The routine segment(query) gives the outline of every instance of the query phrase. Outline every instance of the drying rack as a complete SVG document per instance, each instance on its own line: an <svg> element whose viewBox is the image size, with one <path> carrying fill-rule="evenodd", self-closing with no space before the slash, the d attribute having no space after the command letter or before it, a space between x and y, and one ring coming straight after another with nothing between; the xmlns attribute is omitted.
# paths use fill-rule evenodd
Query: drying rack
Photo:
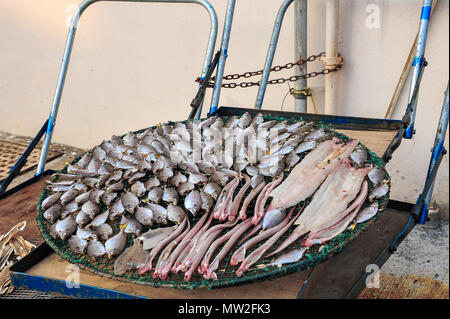
<svg viewBox="0 0 450 319"><path fill-rule="evenodd" d="M276 279L240 286L210 290L202 289L187 292L168 288L154 288L122 283L87 273L80 274L80 287L76 289L70 288L65 279L67 275L65 266L70 265L61 261L49 246L42 244L28 255L11 267L11 279L14 286L46 292L54 292L73 297L84 298L318 298L355 298L361 292L370 273L366 273L366 266L372 264L381 267L417 223L425 223L437 170L446 151L443 144L448 123L448 84L424 188L415 205L399 201L391 200L382 216L364 233L348 245L347 249L325 262L310 269ZM220 92L227 56L235 4L235 0L228 1L220 50L213 56L217 33L217 17L214 9L207 0L85 0L78 8L72 18L52 109L49 117L0 188L0 224L7 226L17 223L17 217L10 209L20 202L24 205L22 213L34 214L40 193L45 182L56 171L44 169L59 106L76 30L81 14L92 4L100 1L190 3L201 5L207 10L211 20L210 36L202 72L202 82L192 103L189 118L199 118L208 81L217 66L216 77L209 114L217 116L242 115L245 111L253 115L259 112L288 118L301 118L305 120L330 124L343 133L362 140L369 148L382 155L383 163L387 164L404 138L409 139L413 136L418 93L421 79L426 62L424 56L428 23L430 15L432 0L424 0L420 17L419 32L408 104L403 120L394 120L288 112L261 109L270 70L284 14L293 0L285 0L277 16L258 95L254 108L219 107ZM45 133L45 138L40 160L35 177L7 191L8 186L26 162L26 158Z"/></svg>

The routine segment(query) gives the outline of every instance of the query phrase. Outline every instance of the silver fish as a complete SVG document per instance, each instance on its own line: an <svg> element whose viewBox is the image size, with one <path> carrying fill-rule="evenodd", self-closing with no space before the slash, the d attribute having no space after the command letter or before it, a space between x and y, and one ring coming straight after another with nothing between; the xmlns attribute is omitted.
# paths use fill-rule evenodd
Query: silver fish
<svg viewBox="0 0 450 319"><path fill-rule="evenodd" d="M368 176L370 180L371 181L376 185L378 185L384 180L386 175L386 171L382 168L378 167L374 167L368 174Z"/></svg>
<svg viewBox="0 0 450 319"><path fill-rule="evenodd" d="M43 217L51 223L53 223L60 217L62 209L62 207L61 205L57 203L48 208L43 214Z"/></svg>
<svg viewBox="0 0 450 319"><path fill-rule="evenodd" d="M141 234L142 230L143 229L141 224L135 219L131 217L122 216L120 223L121 226L125 227L124 230L125 233L130 234L137 236L139 236Z"/></svg>
<svg viewBox="0 0 450 319"><path fill-rule="evenodd" d="M286 214L284 210L276 209L270 211L265 214L263 220L262 229L266 229L271 228L279 224L286 216Z"/></svg>
<svg viewBox="0 0 450 319"><path fill-rule="evenodd" d="M159 205L151 203L149 203L148 206L152 211L153 213L153 221L159 224L166 225L167 225L168 221L168 219L167 210L163 207Z"/></svg>
<svg viewBox="0 0 450 319"><path fill-rule="evenodd" d="M214 201L212 197L208 194L203 191L200 191L200 195L202 203L201 209L202 208L205 212L209 212L213 206L214 205Z"/></svg>
<svg viewBox="0 0 450 319"><path fill-rule="evenodd" d="M109 210L110 211L110 215L109 216L110 220L114 220L118 217L124 214L125 210L125 209L120 198L119 198L115 200L115 201L111 206Z"/></svg>
<svg viewBox="0 0 450 319"><path fill-rule="evenodd" d="M146 175L146 173L142 172L138 172L134 173L128 180L128 183L132 185L133 184L137 182L138 180Z"/></svg>
<svg viewBox="0 0 450 319"><path fill-rule="evenodd" d="M79 208L78 204L74 200L64 206L62 209L61 214L61 218L65 218L66 217L70 214L76 212Z"/></svg>
<svg viewBox="0 0 450 319"><path fill-rule="evenodd" d="M162 200L165 202L175 205L177 205L177 204L179 200L179 196L177 190L174 188L167 187L169 188L165 188L162 196Z"/></svg>
<svg viewBox="0 0 450 319"><path fill-rule="evenodd" d="M98 205L94 202L90 200L81 206L81 211L85 213L92 219L100 212L100 209Z"/></svg>
<svg viewBox="0 0 450 319"><path fill-rule="evenodd" d="M133 214L135 209L138 205L139 203L139 199L136 195L131 192L125 191L127 192L122 193L121 198L122 204L126 211Z"/></svg>
<svg viewBox="0 0 450 319"><path fill-rule="evenodd" d="M95 229L106 222L109 216L109 210L107 210L97 215L89 224L84 227L87 229Z"/></svg>
<svg viewBox="0 0 450 319"><path fill-rule="evenodd" d="M222 190L222 189L217 183L213 182L208 182L210 183L207 183L203 190L204 192L208 194L215 200L217 200L217 199L220 194Z"/></svg>
<svg viewBox="0 0 450 319"><path fill-rule="evenodd" d="M69 189L69 190L65 192L61 195L60 200L61 204L64 205L70 202L81 193L81 191L77 189Z"/></svg>
<svg viewBox="0 0 450 319"><path fill-rule="evenodd" d="M211 176L211 180L219 185L223 187L224 186L228 183L229 179L229 176L226 174L220 171L215 171Z"/></svg>
<svg viewBox="0 0 450 319"><path fill-rule="evenodd" d="M106 186L109 186L120 181L123 175L123 172L120 170L119 170L108 178L108 179L105 183Z"/></svg>
<svg viewBox="0 0 450 319"><path fill-rule="evenodd" d="M158 179L162 182L166 182L175 175L172 169L166 167L161 170L158 175Z"/></svg>
<svg viewBox="0 0 450 319"><path fill-rule="evenodd" d="M144 160L140 160L137 164L138 172L145 172L150 171L152 167L150 163L148 161Z"/></svg>
<svg viewBox="0 0 450 319"><path fill-rule="evenodd" d="M323 138L326 134L324 130L322 129L317 129L312 131L305 136L305 141L316 140L320 138Z"/></svg>
<svg viewBox="0 0 450 319"><path fill-rule="evenodd" d="M180 185L177 190L178 192L181 196L185 196L187 194L195 188L195 185L192 183L188 181L187 182Z"/></svg>
<svg viewBox="0 0 450 319"><path fill-rule="evenodd" d="M169 204L167 208L168 219L173 222L177 224L180 224L184 219L186 215L185 211L181 207L177 205Z"/></svg>
<svg viewBox="0 0 450 319"><path fill-rule="evenodd" d="M178 187L182 184L187 182L188 178L180 172L178 171L176 171L176 172L172 178L171 178L170 182L173 186Z"/></svg>
<svg viewBox="0 0 450 319"><path fill-rule="evenodd" d="M259 174L259 168L255 166L247 166L246 169L246 171L248 175L253 177L254 176ZM226 185L221 185L224 186Z"/></svg>
<svg viewBox="0 0 450 319"><path fill-rule="evenodd" d="M367 160L368 152L367 154L367 149L361 145L360 145L351 153L350 157L356 164L361 165Z"/></svg>
<svg viewBox="0 0 450 319"><path fill-rule="evenodd" d="M131 185L130 190L130 191L138 197L142 197L146 192L146 189L143 182L138 181Z"/></svg>
<svg viewBox="0 0 450 319"><path fill-rule="evenodd" d="M195 216L197 212L201 207L202 203L200 194L197 190L192 190L186 197L184 203L185 208L193 215Z"/></svg>
<svg viewBox="0 0 450 319"><path fill-rule="evenodd" d="M174 225L176 226L161 228L151 229L145 233L143 233L139 238L138 236L138 240L142 241L144 250L149 250L153 248L157 245L165 238L169 236L178 226L179 225Z"/></svg>
<svg viewBox="0 0 450 319"><path fill-rule="evenodd" d="M97 173L102 163L101 161L94 157L90 162L86 169L87 169L88 172Z"/></svg>
<svg viewBox="0 0 450 319"><path fill-rule="evenodd" d="M150 201L157 204L161 201L164 191L163 188L159 187L153 187L149 192L147 196L149 201Z"/></svg>
<svg viewBox="0 0 450 319"><path fill-rule="evenodd" d="M205 175L201 174L195 174L191 173L189 176L188 181L194 184L198 184L202 185L206 183L207 183L208 179Z"/></svg>
<svg viewBox="0 0 450 319"><path fill-rule="evenodd" d="M138 141L138 140L134 133L133 132L129 132L122 138L125 145L128 145L134 147L137 145Z"/></svg>
<svg viewBox="0 0 450 319"><path fill-rule="evenodd" d="M77 224L79 227L83 227L88 223L89 223L91 219L89 217L85 212L80 211L76 216L75 220Z"/></svg>
<svg viewBox="0 0 450 319"><path fill-rule="evenodd" d="M93 186L94 188L97 182L97 178L84 178L83 180L82 178L82 183L92 188Z"/></svg>
<svg viewBox="0 0 450 319"><path fill-rule="evenodd" d="M106 191L105 192L102 197L102 202L109 207L113 202L115 198L116 198L118 194L113 192L113 193Z"/></svg>
<svg viewBox="0 0 450 319"><path fill-rule="evenodd" d="M95 203L100 204L101 200L102 197L105 192L105 190L96 189L92 189L90 192L89 200L94 202Z"/></svg>
<svg viewBox="0 0 450 319"><path fill-rule="evenodd" d="M61 193L54 193L46 198L46 199L41 202L41 207L43 210L47 210L49 208L59 200L61 196Z"/></svg>
<svg viewBox="0 0 450 319"><path fill-rule="evenodd" d="M266 266L276 266L281 267L283 264L294 263L300 260L308 249L308 247L301 247L303 248L293 250L279 257L273 262Z"/></svg>
<svg viewBox="0 0 450 319"><path fill-rule="evenodd" d="M153 212L150 208L144 207L138 207L135 212L135 218L144 226L152 226L153 224Z"/></svg>
<svg viewBox="0 0 450 319"><path fill-rule="evenodd" d="M96 240L91 240L88 245L87 248L87 253L90 258L94 260L96 260L102 257L106 254L106 250L105 247L100 241Z"/></svg>
<svg viewBox="0 0 450 319"><path fill-rule="evenodd" d="M78 254L83 254L85 251L88 245L88 241L77 236L73 235L69 238L68 243L69 249L74 252Z"/></svg>
<svg viewBox="0 0 450 319"><path fill-rule="evenodd" d="M144 184L145 187L147 191L150 191L152 188L160 186L160 181L156 177L152 177L154 178L151 178L147 181Z"/></svg>
<svg viewBox="0 0 450 319"><path fill-rule="evenodd" d="M113 234L113 230L111 226L109 224L105 223L101 225L95 229L102 240L108 240Z"/></svg>
<svg viewBox="0 0 450 319"><path fill-rule="evenodd" d="M96 182L94 187L98 188L102 188L105 184L108 179L109 179L110 175L111 174L102 174L97 180L97 182Z"/></svg>
<svg viewBox="0 0 450 319"><path fill-rule="evenodd" d="M302 143L295 149L295 153L299 154L304 152L309 151L315 148L317 143L317 142L313 140L311 141L307 141Z"/></svg>
<svg viewBox="0 0 450 319"><path fill-rule="evenodd" d="M251 179L251 187L254 188L255 188L259 185L264 181L264 176L262 174L258 174L254 176Z"/></svg>
<svg viewBox="0 0 450 319"><path fill-rule="evenodd" d="M252 120L251 124L259 124L263 122L264 122L264 118L262 113L258 113Z"/></svg>
<svg viewBox="0 0 450 319"><path fill-rule="evenodd" d="M286 168L289 169L293 167L300 161L300 157L295 153L291 153L287 155L284 160L285 160Z"/></svg>
<svg viewBox="0 0 450 319"><path fill-rule="evenodd" d="M203 161L199 163L198 162L198 166L199 170L205 174L210 175L214 173L215 172L215 168L214 165L207 161Z"/></svg>
<svg viewBox="0 0 450 319"><path fill-rule="evenodd" d="M379 207L379 206L378 202L375 202L370 205L362 209L357 215L355 219L355 224L362 223L370 219L377 214Z"/></svg>
<svg viewBox="0 0 450 319"><path fill-rule="evenodd" d="M57 221L56 223L56 227L55 229L60 239L65 240L76 231L77 227L77 224L74 218L70 215L69 216L62 220Z"/></svg>
<svg viewBox="0 0 450 319"><path fill-rule="evenodd" d="M110 193L121 191L124 189L124 185L122 181L119 181L119 182L112 184L105 190Z"/></svg>
<svg viewBox="0 0 450 319"><path fill-rule="evenodd" d="M226 127L224 128L231 129L238 125L239 121L239 118L236 116L232 116L226 121L225 126Z"/></svg>
<svg viewBox="0 0 450 319"><path fill-rule="evenodd" d="M243 129L249 126L252 121L252 119L251 115L247 112L240 117L240 118L238 122L238 126Z"/></svg>
<svg viewBox="0 0 450 319"><path fill-rule="evenodd" d="M147 263L149 258L149 253L144 250L142 244L139 240L135 240L132 246L125 249L123 253L117 258L114 264L114 273L117 275L121 275L134 270L138 269Z"/></svg>
<svg viewBox="0 0 450 319"><path fill-rule="evenodd" d="M135 169L137 172L137 165L132 163L132 162L124 160L120 160L115 163L115 167L119 168L120 169L126 169L124 170L131 169Z"/></svg>
<svg viewBox="0 0 450 319"><path fill-rule="evenodd" d="M92 155L88 153L85 153L80 159L77 163L77 165L81 168L86 168L92 159Z"/></svg>
<svg viewBox="0 0 450 319"><path fill-rule="evenodd" d="M79 195L74 199L77 204L81 205L88 201L90 197L90 192L92 191L88 191L88 192L83 193Z"/></svg>
<svg viewBox="0 0 450 319"><path fill-rule="evenodd" d="M123 174L122 178L124 179L128 179L132 177L137 171L137 169L133 168L134 169L129 169L125 170L125 172Z"/></svg>
<svg viewBox="0 0 450 319"><path fill-rule="evenodd" d="M95 146L92 150L93 157L100 161L102 161L104 160L106 156L106 152L99 146Z"/></svg>
<svg viewBox="0 0 450 319"><path fill-rule="evenodd" d="M120 254L124 249L126 245L126 241L127 237L122 229L120 232L107 240L105 243L105 246L106 252L109 258L111 258Z"/></svg>
<svg viewBox="0 0 450 319"><path fill-rule="evenodd" d="M96 232L92 230L88 230L81 228L77 228L76 235L78 237L81 239L87 240L91 240L91 239L95 240L99 239L97 238L97 234Z"/></svg>
<svg viewBox="0 0 450 319"><path fill-rule="evenodd" d="M389 190L389 187L387 183L383 183L374 189L369 195L369 201L371 201L371 202L375 199L381 198L387 194Z"/></svg>

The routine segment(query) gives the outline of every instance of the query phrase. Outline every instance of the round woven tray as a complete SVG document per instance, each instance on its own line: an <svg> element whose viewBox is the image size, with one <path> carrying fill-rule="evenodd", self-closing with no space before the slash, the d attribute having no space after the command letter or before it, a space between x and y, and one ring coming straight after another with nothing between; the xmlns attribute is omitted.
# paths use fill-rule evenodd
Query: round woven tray
<svg viewBox="0 0 450 319"><path fill-rule="evenodd" d="M52 192L44 188L37 206L37 224L40 231L47 244L54 249L57 254L67 261L101 276L112 278L116 280L155 287L166 287L187 289L228 287L240 284L261 281L278 277L310 268L326 260L343 249L349 243L356 238L380 217L386 206L389 198L389 192L383 197L378 199L379 209L376 216L364 223L359 224L353 229L348 229L322 246L314 245L308 250L300 261L280 267L273 266L262 268L256 266L263 264L268 264L273 261L273 257L261 259L239 278L234 274L240 265L234 266L229 265L230 257L239 246L235 245L221 262L219 268L216 272L218 277L217 281L205 280L202 276L195 272L190 282L184 281L184 273L170 274L166 280L154 279L151 273L143 276L134 271L123 275L114 274L114 265L115 259L109 259L105 257L96 261L91 261L87 255L79 255L69 250L67 242L60 239L54 239L49 232L51 224L43 217L42 201ZM344 142L351 138L336 131L331 127L322 123L317 123L316 127L321 127L330 132ZM381 167L381 160L376 154L368 149L368 158L366 163ZM289 229L266 254L274 250L297 227L293 224ZM284 120L291 124L303 119L290 119L269 115L264 115L265 120ZM299 239L291 245L285 251L301 247ZM115 233L119 228L119 221L111 222ZM189 214L191 225L195 224L199 216L194 217ZM127 248L133 243L132 236L128 235ZM369 192L375 187L369 180ZM150 171L143 181L153 176ZM386 177L390 189L390 178L386 173ZM51 181L56 181L58 176L53 176ZM300 202L295 212L304 204ZM71 164L75 163L82 157L78 157ZM60 172L66 172L67 165ZM106 206L102 206L100 210L105 211ZM301 157L302 160L308 153L304 153ZM144 128L134 133L144 132ZM310 199L306 199L306 205L309 204ZM150 228L145 227L143 233ZM252 206L247 211L252 212ZM181 203L185 198L180 198ZM252 249L259 247L261 243ZM290 172L285 172L286 176ZM216 252L220 251L220 247Z"/></svg>

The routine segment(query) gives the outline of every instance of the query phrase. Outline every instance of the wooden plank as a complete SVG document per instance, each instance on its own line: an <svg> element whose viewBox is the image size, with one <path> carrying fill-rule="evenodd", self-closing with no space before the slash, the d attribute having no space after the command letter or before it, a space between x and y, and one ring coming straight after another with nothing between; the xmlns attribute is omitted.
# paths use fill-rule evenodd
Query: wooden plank
<svg viewBox="0 0 450 319"><path fill-rule="evenodd" d="M23 238L36 245L40 244L44 241L38 229L36 222L36 209L40 195L45 185L45 181L49 179L51 176L45 176L40 180L5 198L0 201L0 234L3 234L7 232L14 226L20 222L25 220L28 223L26 227L20 234Z"/></svg>
<svg viewBox="0 0 450 319"><path fill-rule="evenodd" d="M339 129L337 131L346 135L352 138L357 139L363 144L367 146L370 150L374 152L381 157L384 153L386 149L397 132L395 131L367 131L347 130Z"/></svg>
<svg viewBox="0 0 450 319"><path fill-rule="evenodd" d="M296 298L298 292L306 277L306 272L296 273L279 278L268 280L261 282L240 285L232 287L211 289L201 288L191 290L187 289L186 290L171 288L158 288L121 282L113 279L102 277L85 270L80 270L80 283L83 284L122 292L154 299L190 299L194 298L203 299L243 299L248 298L271 299L292 299ZM54 279L66 280L68 273L65 271L70 264L55 253L53 253L37 264L29 269L26 273L32 275L48 277Z"/></svg>

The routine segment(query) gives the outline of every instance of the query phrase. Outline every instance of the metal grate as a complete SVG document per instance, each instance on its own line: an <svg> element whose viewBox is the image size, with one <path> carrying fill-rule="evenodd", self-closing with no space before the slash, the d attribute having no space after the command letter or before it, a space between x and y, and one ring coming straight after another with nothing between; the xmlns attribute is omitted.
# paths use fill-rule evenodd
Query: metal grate
<svg viewBox="0 0 450 319"><path fill-rule="evenodd" d="M0 140L0 182L9 175L10 170L15 164L20 157L24 152L28 145L13 143L8 141ZM28 171L36 167L39 161L41 147L37 146L30 154L24 167L22 168L21 173ZM64 154L61 151L49 150L47 161L49 161Z"/></svg>
<svg viewBox="0 0 450 319"><path fill-rule="evenodd" d="M14 289L10 294L2 295L1 294L0 299L67 299L66 297L59 295L42 292L24 289L25 288L14 288Z"/></svg>

